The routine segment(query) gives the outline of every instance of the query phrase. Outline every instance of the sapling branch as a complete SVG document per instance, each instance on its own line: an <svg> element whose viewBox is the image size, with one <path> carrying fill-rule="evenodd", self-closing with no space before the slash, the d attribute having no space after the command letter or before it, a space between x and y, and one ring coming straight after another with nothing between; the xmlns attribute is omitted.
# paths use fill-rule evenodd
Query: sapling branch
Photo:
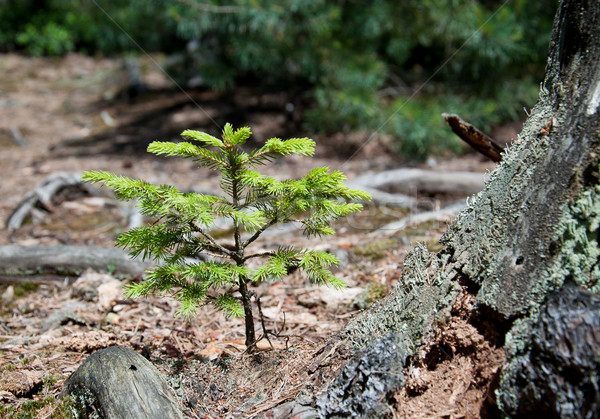
<svg viewBox="0 0 600 419"><path fill-rule="evenodd" d="M252 258L259 258L270 257L274 255L274 253L272 252L262 252L264 253L259 253L245 256L243 259L243 263L244 262Z"/></svg>
<svg viewBox="0 0 600 419"><path fill-rule="evenodd" d="M260 235L269 228L276 224L278 222L277 218L273 218L267 224L262 227L257 231L248 239L244 242L242 246L244 249L250 244L259 238Z"/></svg>
<svg viewBox="0 0 600 419"><path fill-rule="evenodd" d="M217 242L210 234L206 232L202 229L197 227L192 221L190 225L194 231L200 234L210 243L204 246L212 251L217 251L221 252L221 256L225 256L231 258L235 258L236 252L225 247Z"/></svg>

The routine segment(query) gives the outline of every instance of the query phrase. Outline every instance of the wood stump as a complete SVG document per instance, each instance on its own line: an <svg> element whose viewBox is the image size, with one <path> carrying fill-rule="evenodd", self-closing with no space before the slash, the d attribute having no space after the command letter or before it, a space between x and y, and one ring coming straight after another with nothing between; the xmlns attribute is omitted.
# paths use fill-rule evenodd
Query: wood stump
<svg viewBox="0 0 600 419"><path fill-rule="evenodd" d="M79 368L64 382L63 396L70 394L78 401L82 403L88 411L96 412L104 418L160 419L183 418L183 415L172 390L164 378L159 372L147 359L130 349L118 346L114 346L99 351L89 356Z"/></svg>

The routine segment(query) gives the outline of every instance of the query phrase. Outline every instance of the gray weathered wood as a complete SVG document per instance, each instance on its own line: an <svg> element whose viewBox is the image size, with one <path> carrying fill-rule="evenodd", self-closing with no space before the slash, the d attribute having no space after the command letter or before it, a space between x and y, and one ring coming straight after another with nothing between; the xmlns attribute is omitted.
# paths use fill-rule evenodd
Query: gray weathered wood
<svg viewBox="0 0 600 419"><path fill-rule="evenodd" d="M90 190L89 185L81 183L81 175L72 173L55 173L45 178L36 185L32 190L27 193L19 204L15 209L7 221L7 227L9 231L18 229L30 215L35 206L39 206L49 211L53 211L52 197L62 189L68 186L76 185L86 190Z"/></svg>
<svg viewBox="0 0 600 419"><path fill-rule="evenodd" d="M79 368L65 381L63 395L72 394L79 401L83 401L90 410L99 412L105 419L165 419L184 418L173 391L164 378L150 362L140 355L130 349L118 346L114 346L99 351L89 356Z"/></svg>
<svg viewBox="0 0 600 419"><path fill-rule="evenodd" d="M67 276L78 276L85 270L89 268L100 272L104 271L112 273L116 276L131 277L139 276L150 266L150 262L144 262L138 259L132 260L126 252L120 249L95 247L60 245L41 245L33 246L5 245L0 247L0 276L25 276L55 274Z"/></svg>
<svg viewBox="0 0 600 419"><path fill-rule="evenodd" d="M360 188L368 188L395 194L402 194L410 196L421 195L433 195L440 194L452 196L467 196L481 191L484 186L484 175L480 173L464 172L444 172L411 168L401 168L373 174L362 175L347 182L349 186Z"/></svg>

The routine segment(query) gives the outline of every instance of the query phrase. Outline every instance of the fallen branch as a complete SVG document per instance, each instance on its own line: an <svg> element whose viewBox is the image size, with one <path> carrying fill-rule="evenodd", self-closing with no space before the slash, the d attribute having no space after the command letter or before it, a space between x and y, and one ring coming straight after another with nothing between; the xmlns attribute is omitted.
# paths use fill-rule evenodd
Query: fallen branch
<svg viewBox="0 0 600 419"><path fill-rule="evenodd" d="M454 133L480 153L486 156L495 162L500 162L505 148L494 141L494 140L471 124L468 123L463 120L457 115L444 113L442 116L451 128Z"/></svg>
<svg viewBox="0 0 600 419"><path fill-rule="evenodd" d="M27 143L23 137L21 132L18 126L11 126L10 129L10 137L14 143L20 147L26 147Z"/></svg>
<svg viewBox="0 0 600 419"><path fill-rule="evenodd" d="M99 272L104 271L120 277L135 277L140 275L152 264L138 259L132 260L125 251L115 248L107 248L78 246L56 245L22 246L18 245L0 246L0 277L16 277L44 275L79 276L82 272L89 268Z"/></svg>
<svg viewBox="0 0 600 419"><path fill-rule="evenodd" d="M408 168L402 168L373 174L364 175L348 181L348 186L359 188L366 188L370 191L374 189L391 194L404 194L397 199L404 199L420 195L430 196L439 195L445 195L455 197L466 197L481 191L484 186L484 177L483 173L463 172L441 172L428 170Z"/></svg>
<svg viewBox="0 0 600 419"><path fill-rule="evenodd" d="M72 173L56 173L47 177L41 181L30 191L26 195L10 216L7 222L7 230L13 231L19 228L32 213L35 208L41 208L46 211L51 212L54 210L53 197L64 188L70 186L78 186L86 192L92 194L92 186L81 183L81 175Z"/></svg>
<svg viewBox="0 0 600 419"><path fill-rule="evenodd" d="M371 195L371 201L374 205L399 208L411 208L415 207L419 204L419 200L415 197L397 193L388 193L375 188L364 185L360 188Z"/></svg>
<svg viewBox="0 0 600 419"><path fill-rule="evenodd" d="M96 352L87 358L81 366L65 381L62 396L71 394L78 400L82 400L88 410L107 418L122 418L126 417L143 419L156 418L184 419L175 395L164 377L147 359L130 349L118 346L113 346Z"/></svg>
<svg viewBox="0 0 600 419"><path fill-rule="evenodd" d="M450 204L443 208L412 215L386 225L369 234L373 236L379 236L383 234L394 234L412 225L420 224L431 220L438 221L446 221L453 218L467 206L465 199L457 202Z"/></svg>

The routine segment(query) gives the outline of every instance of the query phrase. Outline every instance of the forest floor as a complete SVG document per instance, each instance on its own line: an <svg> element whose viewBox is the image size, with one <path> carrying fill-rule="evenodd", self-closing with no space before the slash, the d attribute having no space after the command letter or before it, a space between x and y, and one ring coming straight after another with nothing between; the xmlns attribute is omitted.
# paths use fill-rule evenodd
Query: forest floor
<svg viewBox="0 0 600 419"><path fill-rule="evenodd" d="M422 241L434 252L449 220L441 219L386 234L368 234L382 226L409 213L369 207L362 213L337 226L338 234L328 239L310 240L288 230L264 237L256 246L271 247L290 244L333 252L342 262L336 274L349 284L345 292L311 286L297 271L282 283L264 283L257 285L271 342L260 340L258 355L245 352L243 319L228 319L209 305L188 321L176 317L177 303L160 297L131 301L123 296L120 282L107 272L84 271L79 277L0 278L0 417L49 417L56 414L57 399L65 379L94 351L117 344L138 350L168 376L189 418L277 416L277 406L297 396L324 389L341 365L331 365L315 374L309 367L316 353L347 321L388 292L400 278L404 256L416 241ZM34 221L12 232L3 225L27 192L47 176L60 172L79 173L85 170L105 170L158 183L171 183L184 190L209 191L217 189L217 178L206 169L195 168L192 162L146 155L145 149L149 141L174 139L184 129L193 128L219 135L218 127L227 122L252 126L255 144L275 136L286 138L295 136L294 115L286 114L286 95L243 89L230 96L203 90L178 91L150 61L144 63L144 79L150 90L132 102L119 93L128 84L118 61L72 55L62 58L28 58L10 54L0 56L0 245L62 244L113 247L115 235L127 228L127 208L109 195L89 196L67 191L55 199L52 212L39 213ZM488 387L476 385L497 368L498 353L488 348L490 371L471 371L470 360L457 354L446 359L434 370L423 368L397 398L395 417L480 417ZM317 156L312 159L289 158L263 171L273 176L297 177L320 165L342 170L350 177L406 166L406 162L389 152L387 138L358 133L317 138ZM464 156L442 158L414 167L486 173L495 166L472 153ZM477 341L466 324L458 322L448 330L456 345ZM432 204L432 197L423 196L424 207Z"/></svg>

